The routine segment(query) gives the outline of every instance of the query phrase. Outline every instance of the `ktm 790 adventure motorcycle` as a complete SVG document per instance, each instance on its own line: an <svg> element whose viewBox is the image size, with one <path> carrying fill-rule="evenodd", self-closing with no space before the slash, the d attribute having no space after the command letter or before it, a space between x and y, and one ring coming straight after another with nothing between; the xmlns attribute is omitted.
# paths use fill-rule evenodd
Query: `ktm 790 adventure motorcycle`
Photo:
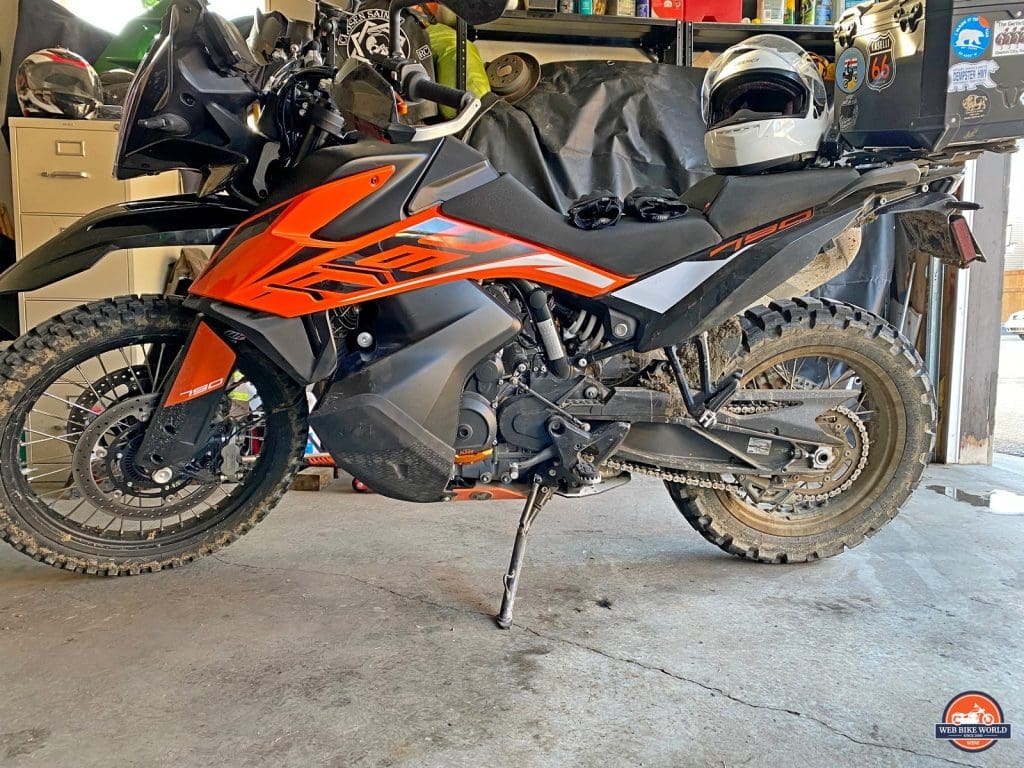
<svg viewBox="0 0 1024 768"><path fill-rule="evenodd" d="M809 264L838 234L884 213L900 214L921 248L961 267L979 255L956 198L965 155L894 161L863 154L783 174L711 177L686 193L689 214L658 224L627 221L600 231L580 230L454 137L481 108L471 95L435 84L396 52L371 63L350 60L338 71L285 66L258 92L261 63L232 26L206 10L204 0L176 0L128 95L116 173L121 179L187 167L204 172L200 194L119 204L87 216L0 276L2 292L33 290L85 270L114 249L216 243L215 255L186 297L120 297L69 310L25 334L0 359L0 533L20 551L56 567L87 573L132 574L180 565L229 544L265 517L286 490L312 427L337 464L383 495L414 502L524 498L525 505L507 577L499 624L509 626L529 527L551 496L584 497L622 486L634 473L661 478L685 519L709 541L737 556L764 562L802 562L828 557L859 544L894 517L918 482L932 451L936 405L925 369L913 347L889 324L861 309L831 301L798 299L747 309ZM453 121L416 127L398 121L408 101L430 100L459 110ZM453 9L474 25L498 16L504 0L449 0ZM394 0L392 26L413 0Z"/></svg>

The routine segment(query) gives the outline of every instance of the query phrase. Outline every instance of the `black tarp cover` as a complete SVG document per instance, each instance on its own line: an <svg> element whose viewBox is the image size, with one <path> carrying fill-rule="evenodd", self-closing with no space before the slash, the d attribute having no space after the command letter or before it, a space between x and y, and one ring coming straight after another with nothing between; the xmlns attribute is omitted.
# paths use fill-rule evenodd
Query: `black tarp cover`
<svg viewBox="0 0 1024 768"><path fill-rule="evenodd" d="M579 61L545 64L537 90L513 107L500 99L471 127L465 139L488 158L499 171L511 173L554 209L565 212L573 200L596 189L606 189L623 198L636 187L654 185L681 192L712 173L707 163L699 96L705 70L637 62ZM844 300L881 314L887 311L895 250L892 222L882 222L864 227L864 246L849 270L814 293Z"/></svg>

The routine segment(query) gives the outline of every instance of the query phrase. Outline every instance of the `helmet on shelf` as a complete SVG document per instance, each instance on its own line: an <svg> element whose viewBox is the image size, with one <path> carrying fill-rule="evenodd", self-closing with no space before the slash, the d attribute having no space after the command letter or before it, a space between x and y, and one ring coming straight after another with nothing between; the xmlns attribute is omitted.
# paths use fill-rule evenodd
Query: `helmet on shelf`
<svg viewBox="0 0 1024 768"><path fill-rule="evenodd" d="M728 49L707 72L702 91L702 110L706 128L705 145L711 166L720 173L754 173L800 167L816 157L831 121L826 87L818 68L808 53L793 41L777 35L758 35Z"/></svg>
<svg viewBox="0 0 1024 768"><path fill-rule="evenodd" d="M126 96L134 78L134 72L121 68L117 68L105 72L99 75L103 89L104 105L123 106Z"/></svg>
<svg viewBox="0 0 1024 768"><path fill-rule="evenodd" d="M62 117L77 119L93 118L103 102L103 87L96 72L83 57L66 49L49 48L32 53L21 62L16 75L16 92L23 114L27 116Z"/></svg>

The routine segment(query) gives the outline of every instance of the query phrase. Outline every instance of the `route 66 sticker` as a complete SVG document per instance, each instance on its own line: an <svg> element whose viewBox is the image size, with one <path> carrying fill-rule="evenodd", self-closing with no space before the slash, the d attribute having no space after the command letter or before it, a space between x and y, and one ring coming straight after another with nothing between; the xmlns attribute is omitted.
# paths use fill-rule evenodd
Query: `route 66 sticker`
<svg viewBox="0 0 1024 768"><path fill-rule="evenodd" d="M896 75L896 65L894 53L895 43L892 33L886 33L875 38L869 45L869 54L866 83L869 88L878 91L884 90L894 83Z"/></svg>

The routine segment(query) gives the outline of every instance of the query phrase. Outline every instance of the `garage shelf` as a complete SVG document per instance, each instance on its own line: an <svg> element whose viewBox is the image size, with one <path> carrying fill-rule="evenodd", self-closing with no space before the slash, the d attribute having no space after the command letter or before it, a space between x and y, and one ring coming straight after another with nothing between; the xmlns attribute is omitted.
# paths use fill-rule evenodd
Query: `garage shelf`
<svg viewBox="0 0 1024 768"><path fill-rule="evenodd" d="M536 42L555 42L590 45L640 47L663 63L683 64L685 48L683 36L685 23L677 20L599 15L585 15L544 11L507 11L498 19L475 28L478 39Z"/></svg>
<svg viewBox="0 0 1024 768"><path fill-rule="evenodd" d="M695 22L687 24L688 30L686 37L688 41L686 63L692 62L694 51L699 52L707 50L720 52L754 35L763 34L776 34L792 39L807 50L825 56L830 59L834 58L835 52L832 26L805 25L737 24Z"/></svg>
<svg viewBox="0 0 1024 768"><path fill-rule="evenodd" d="M491 40L638 47L652 55L657 61L679 65L692 65L694 54L709 50L717 53L756 34L777 34L790 38L808 50L830 58L834 57L833 27L829 26L801 25L736 24L704 22L684 22L670 19L625 17L602 15L584 15L535 10L531 11L507 11L499 19L475 28L476 39Z"/></svg>

